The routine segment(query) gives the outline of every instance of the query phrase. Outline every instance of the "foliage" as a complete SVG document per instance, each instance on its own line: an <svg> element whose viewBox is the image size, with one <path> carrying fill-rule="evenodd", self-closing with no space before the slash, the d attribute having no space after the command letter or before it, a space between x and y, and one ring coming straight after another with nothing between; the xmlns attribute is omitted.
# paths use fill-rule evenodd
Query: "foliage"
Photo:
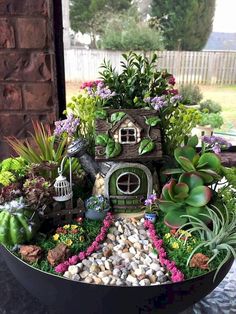
<svg viewBox="0 0 236 314"><path fill-rule="evenodd" d="M116 13L120 11L127 10L130 6L131 0L117 0L119 1L111 0L70 0L70 17L71 25L72 29L76 32L89 33L93 41L93 48L96 47L96 35L102 33L107 20L112 12Z"/></svg>
<svg viewBox="0 0 236 314"><path fill-rule="evenodd" d="M222 111L222 108L220 104L219 103L209 99L206 100L201 102L200 105L200 111L204 112L206 109L208 112L209 113L217 113Z"/></svg>
<svg viewBox="0 0 236 314"><path fill-rule="evenodd" d="M236 195L236 190L229 186L223 186L222 188L218 189L218 197L221 201L221 203L222 203L226 206L229 211L235 211L236 213L236 201L235 203Z"/></svg>
<svg viewBox="0 0 236 314"><path fill-rule="evenodd" d="M43 210L45 207L53 202L53 198L52 197L53 193L53 189L50 182L46 181L45 178L41 177L35 177L31 178L28 178L25 182L23 186L23 191L28 205L36 210Z"/></svg>
<svg viewBox="0 0 236 314"><path fill-rule="evenodd" d="M106 134L100 134L96 136L95 141L96 145L99 145L105 147L105 153L107 158L113 158L120 155L121 151L122 151L122 147L120 143L116 142Z"/></svg>
<svg viewBox="0 0 236 314"><path fill-rule="evenodd" d="M37 214L33 212L30 208L28 208L23 199L24 198L20 198L4 204L0 206L0 243L5 245L12 246L18 244L22 244L31 240L35 234L39 226L39 223L37 218Z"/></svg>
<svg viewBox="0 0 236 314"><path fill-rule="evenodd" d="M175 149L181 145L184 141L185 137L191 134L192 129L199 123L201 116L198 110L192 108L188 108L181 104L177 106L170 106L161 111L160 115L165 145L164 144L165 153L172 156Z"/></svg>
<svg viewBox="0 0 236 314"><path fill-rule="evenodd" d="M211 189L203 185L204 183L201 177L195 174L191 173L185 173L180 176L178 181L172 179L163 187L162 192L161 198L158 203L160 208L165 214L164 222L170 227L174 229L178 228L188 220L182 216L186 214L196 217L201 218L200 214L205 211L205 205L207 205L211 199L212 195Z"/></svg>
<svg viewBox="0 0 236 314"><path fill-rule="evenodd" d="M68 104L67 103L67 108L65 113L68 115L72 113L74 116L80 119L79 130L79 136L81 136L87 140L90 148L94 147L94 140L95 128L94 123L96 115L96 110L98 109L96 103L96 98L90 96L86 96L80 95L76 97L72 97L72 101Z"/></svg>
<svg viewBox="0 0 236 314"><path fill-rule="evenodd" d="M180 85L179 91L182 97L182 103L186 105L198 105L203 98L203 95L200 90L199 86L190 84Z"/></svg>
<svg viewBox="0 0 236 314"><path fill-rule="evenodd" d="M236 189L236 167L226 168L228 167L222 167L222 170L223 174L225 177L228 183L232 188Z"/></svg>
<svg viewBox="0 0 236 314"><path fill-rule="evenodd" d="M222 117L220 113L202 113L201 115L201 119L199 123L199 125L203 126L210 125L212 129L213 128L220 128L222 126L224 122Z"/></svg>
<svg viewBox="0 0 236 314"><path fill-rule="evenodd" d="M22 189L22 184L18 182L17 183L13 183L0 189L0 204L2 204L6 202L9 202L22 196L23 196Z"/></svg>
<svg viewBox="0 0 236 314"><path fill-rule="evenodd" d="M23 142L14 137L7 138L8 142L15 152L20 156L29 164L41 164L47 161L54 162L59 166L64 156L67 144L67 138L57 142L55 136L52 136L49 126L45 126L38 122L32 122L33 124L34 134L31 134L31 137L30 141L26 140ZM57 175L57 171L48 172L47 177L53 180Z"/></svg>
<svg viewBox="0 0 236 314"><path fill-rule="evenodd" d="M132 52L122 55L124 59L121 63L122 70L120 74L112 66L110 62L104 61L101 67L102 71L100 73L102 79L109 88L117 94L107 101L107 106L115 108L124 108L128 109L132 108L145 107L147 106L144 100L147 97L154 97L158 95L166 94L168 90L172 90L174 86L168 82L173 76L165 71L160 72L156 70L157 55L154 53L150 60L148 57Z"/></svg>
<svg viewBox="0 0 236 314"><path fill-rule="evenodd" d="M215 277L224 263L228 261L231 256L236 257L236 211L229 211L227 207L224 206L224 210L223 211L216 207L211 208L207 207L207 213L202 215L212 221L212 226L211 228L207 225L201 220L191 215L184 216L192 222L183 225L181 228L187 228L188 232L192 233L194 232L198 234L202 242L197 246L193 250L188 258L187 264L189 263L193 255L202 247L209 247L214 255L209 259L208 264L216 258L223 250L224 254L225 252L223 260L218 267L216 272Z"/></svg>
<svg viewBox="0 0 236 314"><path fill-rule="evenodd" d="M204 1L202 0L188 0L184 1L180 0L176 0L173 5L173 0L165 0L161 1L157 0L152 0L152 16L154 16L158 19L162 18L161 22L162 26L163 34L166 40L166 48L170 50L188 50L193 51L202 49L206 43L209 36L212 30L212 25L215 9L215 0Z"/></svg>
<svg viewBox="0 0 236 314"><path fill-rule="evenodd" d="M199 141L195 135L194 137L186 138L185 142L185 146L176 148L174 154L175 159L181 167L181 169L175 169L167 170L163 173L168 174L177 174L185 172L191 172L196 174L200 176L206 184L209 184L216 180L220 179L221 162L219 157L215 153L205 152L204 150L197 154L195 147Z"/></svg>
<svg viewBox="0 0 236 314"><path fill-rule="evenodd" d="M25 176L27 167L27 165L24 159L20 157L16 158L8 158L0 162L0 185L7 186L14 182L18 181Z"/></svg>
<svg viewBox="0 0 236 314"><path fill-rule="evenodd" d="M106 211L108 211L110 207L110 203L109 202L103 195L98 195L100 196L92 196L88 199L85 202L85 206L87 210L92 210L101 212Z"/></svg>
<svg viewBox="0 0 236 314"><path fill-rule="evenodd" d="M145 139L144 139L140 142L139 151L139 155L144 155L144 154L152 152L155 148L155 143L151 139L147 138Z"/></svg>
<svg viewBox="0 0 236 314"><path fill-rule="evenodd" d="M127 51L132 50L147 51L164 50L163 39L160 31L150 28L146 22L142 22L134 16L130 16L130 12L124 14L118 15L113 15L107 24L105 28L104 33L101 37L100 45L102 49L117 50L122 50Z"/></svg>

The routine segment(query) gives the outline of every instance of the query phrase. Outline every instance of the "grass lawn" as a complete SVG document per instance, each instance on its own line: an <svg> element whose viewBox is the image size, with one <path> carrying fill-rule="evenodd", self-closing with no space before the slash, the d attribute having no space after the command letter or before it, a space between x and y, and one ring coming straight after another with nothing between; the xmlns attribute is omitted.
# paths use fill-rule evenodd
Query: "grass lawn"
<svg viewBox="0 0 236 314"><path fill-rule="evenodd" d="M222 107L222 114L224 118L225 123L221 130L228 132L236 132L236 85L232 86L200 86L202 92L204 96L204 99L210 99L215 101L219 103ZM81 82L71 82L66 84L67 92L67 102L69 102L72 96L77 95L80 90Z"/></svg>

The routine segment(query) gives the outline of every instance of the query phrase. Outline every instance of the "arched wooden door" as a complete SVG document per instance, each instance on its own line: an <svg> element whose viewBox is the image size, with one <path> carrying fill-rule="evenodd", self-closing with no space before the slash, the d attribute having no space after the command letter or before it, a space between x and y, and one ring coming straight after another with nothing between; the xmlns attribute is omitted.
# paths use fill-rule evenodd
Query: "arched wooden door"
<svg viewBox="0 0 236 314"><path fill-rule="evenodd" d="M115 212L126 212L128 213L141 211L143 208L143 202L152 191L152 178L151 174L149 170L146 166L139 164L126 163L122 163L113 167L108 173L106 181L107 181L106 188L107 195L110 200L112 207Z"/></svg>

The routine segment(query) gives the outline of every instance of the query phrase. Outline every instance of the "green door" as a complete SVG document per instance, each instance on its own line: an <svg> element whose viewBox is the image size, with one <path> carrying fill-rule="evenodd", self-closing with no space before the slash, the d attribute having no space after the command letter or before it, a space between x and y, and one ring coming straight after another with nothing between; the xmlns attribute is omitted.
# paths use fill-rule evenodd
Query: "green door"
<svg viewBox="0 0 236 314"><path fill-rule="evenodd" d="M143 200L146 199L148 191L148 180L145 171L139 168L133 167L125 167L127 168L118 169L111 174L109 181L109 195L112 206L115 212L128 212L126 213L134 212L138 212L142 210L143 204Z"/></svg>

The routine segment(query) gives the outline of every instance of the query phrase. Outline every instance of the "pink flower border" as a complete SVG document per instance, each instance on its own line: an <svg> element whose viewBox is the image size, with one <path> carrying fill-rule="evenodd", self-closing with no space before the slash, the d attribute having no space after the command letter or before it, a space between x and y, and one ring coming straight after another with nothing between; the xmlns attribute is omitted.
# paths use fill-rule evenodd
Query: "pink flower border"
<svg viewBox="0 0 236 314"><path fill-rule="evenodd" d="M84 251L81 252L77 255L75 255L70 258L66 261L62 263L61 263L55 267L55 272L60 273L62 274L68 270L69 266L74 265L83 260L99 249L99 247L100 243L104 241L107 233L113 221L113 216L111 213L107 213L107 214L103 222L103 226L101 228L100 233L96 238L94 242Z"/></svg>
<svg viewBox="0 0 236 314"><path fill-rule="evenodd" d="M171 276L171 281L174 282L180 282L184 280L184 274L176 267L176 263L167 259L167 253L166 253L164 248L163 247L163 241L162 239L158 239L154 225L151 221L147 220L144 223L145 228L147 228L149 232L149 235L158 253L160 262L161 265L166 267L169 272L170 270Z"/></svg>

